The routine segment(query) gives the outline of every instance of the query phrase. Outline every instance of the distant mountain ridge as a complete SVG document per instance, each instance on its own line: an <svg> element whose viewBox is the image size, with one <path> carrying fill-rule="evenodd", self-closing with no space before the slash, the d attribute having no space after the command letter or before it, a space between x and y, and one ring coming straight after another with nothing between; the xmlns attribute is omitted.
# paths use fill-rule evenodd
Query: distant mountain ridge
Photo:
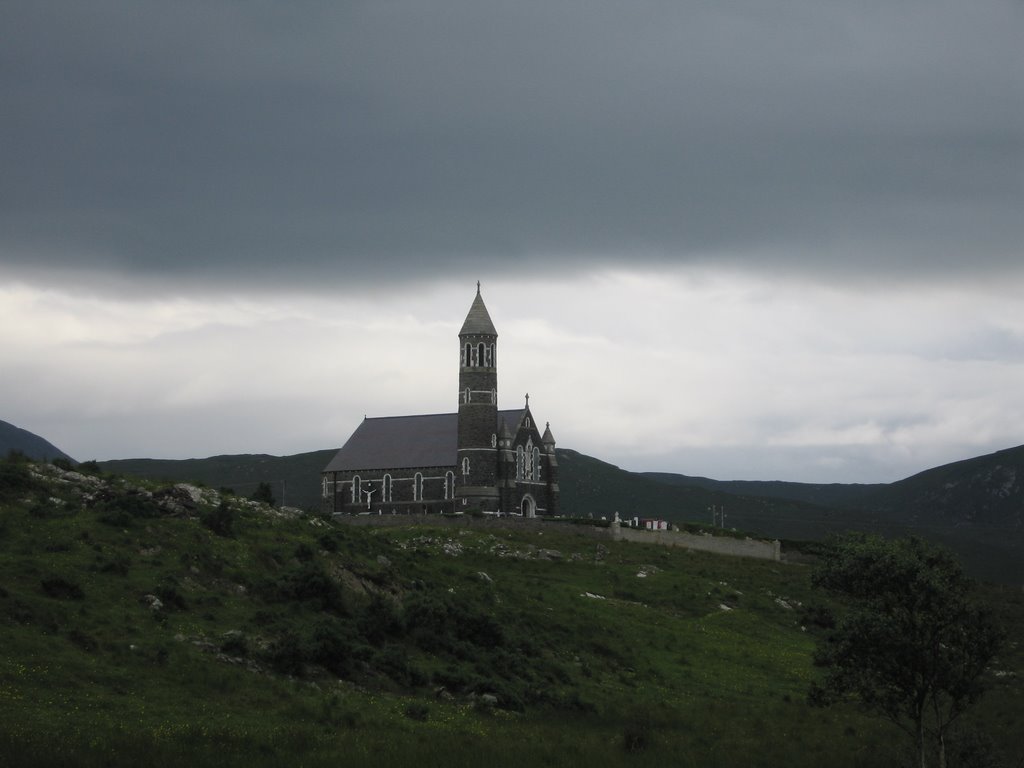
<svg viewBox="0 0 1024 768"><path fill-rule="evenodd" d="M1013 530L1024 529L1024 445L952 463L927 470L891 484L810 484L775 481L724 481L666 473L640 473L646 477L667 484L698 487L743 496L793 500L829 507L875 513L891 520L932 524L939 520L954 525L996 526Z"/></svg>
<svg viewBox="0 0 1024 768"><path fill-rule="evenodd" d="M27 430L18 427L5 421L0 420L0 455L5 456L15 450L33 459L51 461L56 458L61 458L76 463L74 459L45 439Z"/></svg>

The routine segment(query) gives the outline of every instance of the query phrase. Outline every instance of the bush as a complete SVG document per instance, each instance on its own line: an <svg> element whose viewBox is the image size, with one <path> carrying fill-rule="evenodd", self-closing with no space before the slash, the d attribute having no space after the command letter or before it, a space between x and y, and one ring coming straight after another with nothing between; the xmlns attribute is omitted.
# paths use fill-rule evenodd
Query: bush
<svg viewBox="0 0 1024 768"><path fill-rule="evenodd" d="M639 721L635 721L626 725L623 731L623 737L622 744L623 748L627 753L632 754L643 752L650 745L651 737L651 729L647 724Z"/></svg>
<svg viewBox="0 0 1024 768"><path fill-rule="evenodd" d="M265 598L274 601L300 601L310 603L315 610L328 611L341 615L347 611L341 586L324 569L322 565L314 562L304 563L288 572L275 582L266 582L260 586L259 590Z"/></svg>
<svg viewBox="0 0 1024 768"><path fill-rule="evenodd" d="M157 587L153 592L162 602L165 608L169 609L184 610L187 608L187 602L185 598L177 589L175 584L168 582L164 582Z"/></svg>
<svg viewBox="0 0 1024 768"><path fill-rule="evenodd" d="M402 631L402 625L400 617L395 605L391 600L375 595L359 614L358 623L360 634L369 642L373 644L380 644L387 638L399 635Z"/></svg>
<svg viewBox="0 0 1024 768"><path fill-rule="evenodd" d="M389 644L375 652L372 664L381 672L398 684L408 687L415 687L423 685L427 682L427 678L411 661L405 648L399 645Z"/></svg>
<svg viewBox="0 0 1024 768"><path fill-rule="evenodd" d="M270 484L265 482L261 482L251 497L252 500L265 503L269 505L274 506L276 502Z"/></svg>
<svg viewBox="0 0 1024 768"><path fill-rule="evenodd" d="M137 519L149 519L161 516L162 512L157 503L150 498L139 494L119 494L100 501L95 508L98 514L98 518L101 522L118 527L128 527Z"/></svg>
<svg viewBox="0 0 1024 768"><path fill-rule="evenodd" d="M27 460L19 459L10 456L0 464L0 499L13 499L36 488L36 483L28 467Z"/></svg>
<svg viewBox="0 0 1024 768"><path fill-rule="evenodd" d="M80 586L61 577L53 576L41 580L41 586L45 594L56 599L63 599L82 600L85 596L84 592Z"/></svg>
<svg viewBox="0 0 1024 768"><path fill-rule="evenodd" d="M447 593L437 594L414 593L407 598L402 611L402 624L405 631L419 647L427 651L446 651L462 658L467 658L467 644L479 648L492 648L501 646L506 642L503 627L481 607L465 597L457 600Z"/></svg>
<svg viewBox="0 0 1024 768"><path fill-rule="evenodd" d="M268 663L277 671L284 674L298 676L302 674L305 662L305 656L300 639L295 633L289 630L285 632L270 644L266 655Z"/></svg>
<svg viewBox="0 0 1024 768"><path fill-rule="evenodd" d="M233 631L227 634L220 647L222 652L231 656L242 657L248 656L249 648L248 642L245 636L241 632Z"/></svg>
<svg viewBox="0 0 1024 768"><path fill-rule="evenodd" d="M404 713L407 718L421 722L425 722L429 717L429 707L425 704L421 702L409 702L404 709Z"/></svg>
<svg viewBox="0 0 1024 768"><path fill-rule="evenodd" d="M306 654L308 659L340 677L346 677L351 674L353 658L352 645L349 632L336 620L328 617L317 621L312 628L308 642Z"/></svg>
<svg viewBox="0 0 1024 768"><path fill-rule="evenodd" d="M131 562L128 556L123 553L118 552L107 558L98 557L93 569L100 573L127 576Z"/></svg>
<svg viewBox="0 0 1024 768"><path fill-rule="evenodd" d="M224 537L229 537L233 535L234 514L231 508L225 501L221 501L216 509L201 514L200 520L203 525L217 535Z"/></svg>
<svg viewBox="0 0 1024 768"><path fill-rule="evenodd" d="M95 652L98 648L98 643L93 637L82 631L77 629L73 629L68 632L68 639L79 648L90 653Z"/></svg>

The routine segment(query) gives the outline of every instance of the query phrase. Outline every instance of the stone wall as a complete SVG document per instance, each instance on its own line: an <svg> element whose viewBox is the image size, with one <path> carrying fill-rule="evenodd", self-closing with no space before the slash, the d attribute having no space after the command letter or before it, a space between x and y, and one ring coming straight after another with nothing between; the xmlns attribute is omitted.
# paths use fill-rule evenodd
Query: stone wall
<svg viewBox="0 0 1024 768"><path fill-rule="evenodd" d="M676 531L654 531L626 528L614 524L607 530L612 539L665 546L680 547L725 555L773 560L777 561L781 560L781 546L779 541L767 541L717 536L705 536Z"/></svg>
<svg viewBox="0 0 1024 768"><path fill-rule="evenodd" d="M614 524L607 528L588 525L579 525L547 521L541 518L450 516L432 515L387 515L337 516L336 520L344 524L356 526L403 526L420 525L436 527L466 528L481 531L509 530L570 533L596 540L617 540L662 546L679 547L730 556L745 557L778 561L782 560L780 542L697 535L676 531L650 531L620 527Z"/></svg>

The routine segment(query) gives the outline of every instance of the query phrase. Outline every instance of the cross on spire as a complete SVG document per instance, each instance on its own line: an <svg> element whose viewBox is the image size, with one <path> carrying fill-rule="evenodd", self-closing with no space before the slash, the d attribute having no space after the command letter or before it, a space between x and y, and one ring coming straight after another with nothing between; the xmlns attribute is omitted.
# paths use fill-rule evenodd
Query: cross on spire
<svg viewBox="0 0 1024 768"><path fill-rule="evenodd" d="M530 397L529 393L526 393L525 397L526 405L527 409L529 406L529 401Z"/></svg>

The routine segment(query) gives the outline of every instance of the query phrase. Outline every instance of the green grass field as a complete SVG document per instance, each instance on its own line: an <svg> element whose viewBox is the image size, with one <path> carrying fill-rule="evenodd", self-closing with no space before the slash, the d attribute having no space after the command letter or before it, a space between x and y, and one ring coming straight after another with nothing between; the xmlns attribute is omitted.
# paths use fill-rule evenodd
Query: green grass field
<svg viewBox="0 0 1024 768"><path fill-rule="evenodd" d="M806 703L816 631L810 608L823 600L811 590L808 568L625 543L600 543L554 526L543 531L434 528L348 528L317 517L285 518L260 505L209 491L183 511L166 503L175 493L157 483L111 479L70 482L24 463L8 461L0 465L0 765L381 766L663 765L700 766L896 766L907 758L899 731L850 707L817 710ZM1024 753L1021 649L1012 643L991 674L992 691L963 725L974 746L974 765L1019 765ZM1014 640L1024 624L1024 594L1008 588L990 588L983 594L999 608Z"/></svg>

